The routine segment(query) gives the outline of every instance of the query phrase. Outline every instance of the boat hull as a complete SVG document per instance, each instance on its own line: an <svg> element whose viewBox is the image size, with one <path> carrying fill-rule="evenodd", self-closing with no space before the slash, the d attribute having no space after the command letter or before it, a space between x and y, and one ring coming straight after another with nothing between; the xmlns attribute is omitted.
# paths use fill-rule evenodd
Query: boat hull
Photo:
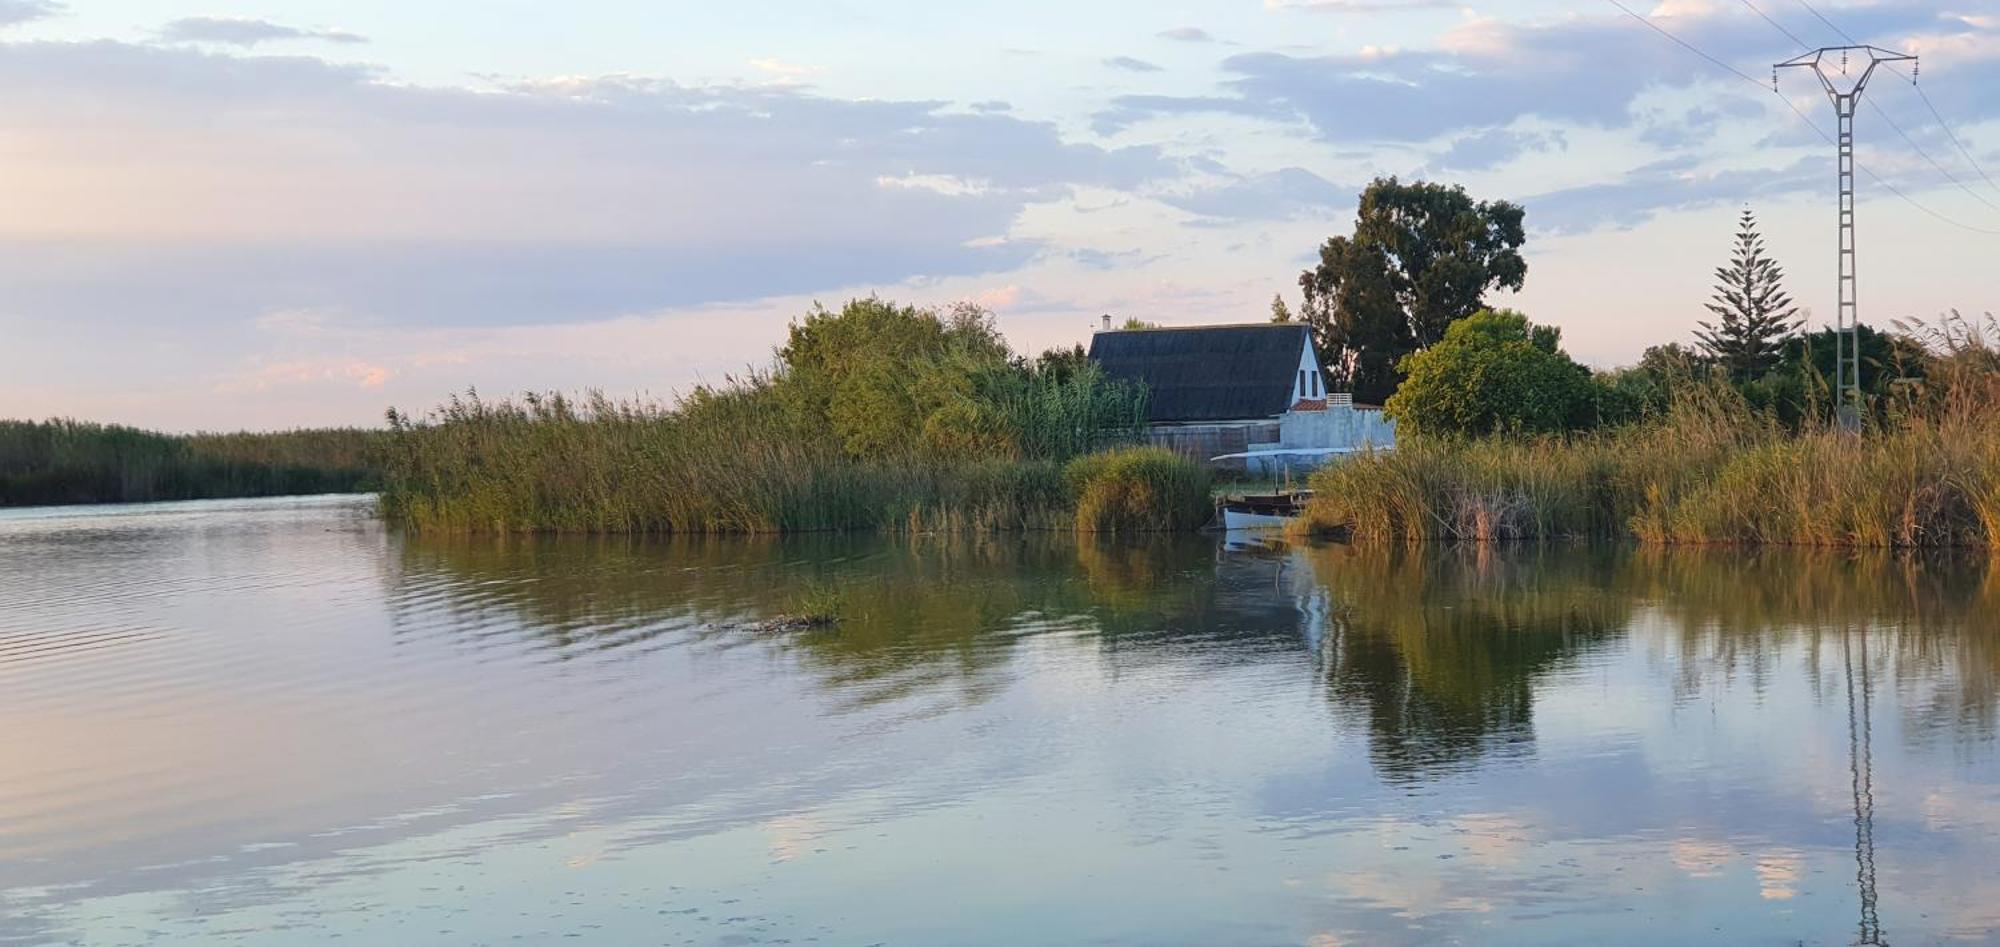
<svg viewBox="0 0 2000 947"><path fill-rule="evenodd" d="M1296 514L1290 515L1283 515L1245 510L1238 510L1225 507L1222 513L1223 526L1225 530L1236 531L1273 530L1284 529L1296 518Z"/></svg>

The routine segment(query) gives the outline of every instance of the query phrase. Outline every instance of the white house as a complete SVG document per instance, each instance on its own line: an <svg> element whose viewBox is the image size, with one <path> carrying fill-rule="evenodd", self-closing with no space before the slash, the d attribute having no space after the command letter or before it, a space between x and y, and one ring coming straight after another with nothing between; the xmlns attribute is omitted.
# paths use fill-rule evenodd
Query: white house
<svg viewBox="0 0 2000 947"><path fill-rule="evenodd" d="M1310 468L1332 457L1362 449L1394 446L1393 424L1382 417L1379 408L1355 405L1349 395L1330 392L1306 326L1294 322L1106 331L1094 335L1089 354L1111 378L1138 381L1148 386L1148 438L1153 442L1223 466L1267 473L1278 467Z"/></svg>

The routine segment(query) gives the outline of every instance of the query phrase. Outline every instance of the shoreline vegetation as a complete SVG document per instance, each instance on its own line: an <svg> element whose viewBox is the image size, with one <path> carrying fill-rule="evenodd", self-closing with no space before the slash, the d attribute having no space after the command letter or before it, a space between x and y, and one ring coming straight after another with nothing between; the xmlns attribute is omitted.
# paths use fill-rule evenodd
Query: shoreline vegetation
<svg viewBox="0 0 2000 947"><path fill-rule="evenodd" d="M368 492L379 485L378 457L384 432L355 429L311 429L264 433L207 433L171 435L122 426L59 419L47 421L0 421L0 507L142 502Z"/></svg>
<svg viewBox="0 0 2000 947"><path fill-rule="evenodd" d="M418 419L392 411L380 510L387 521L415 532L787 533L844 530L935 532L1076 529L1095 532L1193 530L1211 517L1210 474L1199 465L1165 451L1137 446L1146 410L1143 390L1106 379L1081 349L1053 350L1031 360L1010 352L987 312L967 305L942 313L867 298L832 311L817 307L792 327L772 369L694 390L672 404L529 394L518 400L488 400L471 391Z"/></svg>
<svg viewBox="0 0 2000 947"><path fill-rule="evenodd" d="M1317 471L1309 482L1316 492L1295 530L1302 534L1344 535L1360 542L1497 542L1535 540L1634 540L1647 545L1786 545L1836 547L1992 547L2000 544L2000 352L1977 326L1949 320L1934 331L1904 325L1905 335L1927 346L1922 371L1871 401L1861 431L1848 432L1829 420L1823 403L1790 422L1775 408L1759 408L1724 377L1690 375L1669 381L1661 408L1632 423L1585 433L1402 438L1396 451L1371 454Z"/></svg>

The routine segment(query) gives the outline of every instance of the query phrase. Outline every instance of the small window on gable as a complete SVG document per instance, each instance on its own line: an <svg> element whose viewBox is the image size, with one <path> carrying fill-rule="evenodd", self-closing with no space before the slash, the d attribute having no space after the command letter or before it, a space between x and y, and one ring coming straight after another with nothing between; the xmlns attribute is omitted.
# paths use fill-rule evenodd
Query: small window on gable
<svg viewBox="0 0 2000 947"><path fill-rule="evenodd" d="M1297 398L1304 398L1307 384L1308 371L1302 369L1299 373L1298 392Z"/></svg>
<svg viewBox="0 0 2000 947"><path fill-rule="evenodd" d="M1316 399L1320 396L1320 375L1316 370L1310 373L1311 387L1311 396Z"/></svg>

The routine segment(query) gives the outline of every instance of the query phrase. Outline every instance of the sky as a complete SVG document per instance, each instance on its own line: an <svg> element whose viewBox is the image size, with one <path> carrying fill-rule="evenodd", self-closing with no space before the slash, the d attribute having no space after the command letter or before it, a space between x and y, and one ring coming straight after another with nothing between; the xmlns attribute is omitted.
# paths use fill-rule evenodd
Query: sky
<svg viewBox="0 0 2000 947"><path fill-rule="evenodd" d="M1859 301L1869 323L2000 309L2000 82L2000 0L1508 0L1016 0L1003 4L778 0L739 4L591 0L424 3L378 0L0 0L0 350L0 417L72 417L183 431L379 423L387 407L419 414L456 392L586 391L658 399L767 365L793 318L867 294L924 306L982 303L1019 352L1084 342L1102 313L1172 325L1261 321L1330 235L1350 232L1359 190L1383 174L1461 184L1477 199L1510 199L1527 207L1526 288L1492 298L1560 329L1571 354L1597 367L1631 363L1651 344L1689 340L1747 205L1814 325L1834 312L1834 187L1833 108L1811 75L1793 69L1772 93L1771 64L1812 46L1859 41L1922 56L1920 83L1878 71L1860 115Z"/></svg>

